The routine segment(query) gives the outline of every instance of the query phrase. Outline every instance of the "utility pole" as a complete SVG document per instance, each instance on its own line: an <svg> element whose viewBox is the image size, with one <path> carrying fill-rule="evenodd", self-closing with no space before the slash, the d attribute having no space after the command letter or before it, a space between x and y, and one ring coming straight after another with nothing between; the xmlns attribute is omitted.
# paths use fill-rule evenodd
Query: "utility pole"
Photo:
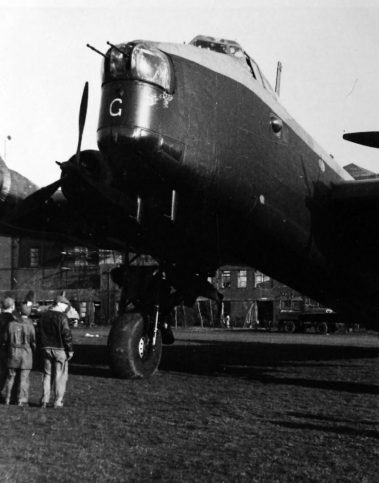
<svg viewBox="0 0 379 483"><path fill-rule="evenodd" d="M17 289L17 281L15 275L16 268L18 267L18 253L17 246L18 244L16 239L12 237L10 239L10 255L11 261L10 259L11 264L10 285L11 290L13 291Z"/></svg>

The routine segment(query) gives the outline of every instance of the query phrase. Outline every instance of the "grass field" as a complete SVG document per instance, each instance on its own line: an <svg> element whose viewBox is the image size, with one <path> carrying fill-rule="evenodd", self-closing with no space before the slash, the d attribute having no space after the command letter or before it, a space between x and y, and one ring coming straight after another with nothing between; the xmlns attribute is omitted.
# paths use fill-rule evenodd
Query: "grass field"
<svg viewBox="0 0 379 483"><path fill-rule="evenodd" d="M30 408L0 406L1 434L0 482L130 482L134 481L203 482L348 482L377 483L379 473L379 339L374 335L337 335L333 336L273 334L218 330L210 331L178 330L176 344L165 348L160 371L149 380L127 381L113 378L107 369L105 348L107 329L73 329L77 351L71 365L66 404L63 409L41 409L37 406L41 388L41 374L35 370L31 375Z"/></svg>

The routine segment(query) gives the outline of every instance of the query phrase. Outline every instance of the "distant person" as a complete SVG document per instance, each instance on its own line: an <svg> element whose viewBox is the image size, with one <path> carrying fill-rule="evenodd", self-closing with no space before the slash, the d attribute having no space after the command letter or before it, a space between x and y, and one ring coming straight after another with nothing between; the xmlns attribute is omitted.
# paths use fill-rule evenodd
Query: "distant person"
<svg viewBox="0 0 379 483"><path fill-rule="evenodd" d="M79 315L75 308L71 305L67 313L66 314L68 318L70 327L78 327Z"/></svg>
<svg viewBox="0 0 379 483"><path fill-rule="evenodd" d="M50 309L43 313L39 321L38 328L38 339L41 356L43 363L43 391L41 401L41 405L44 409L50 401L51 391L51 387L53 387L54 407L59 408L63 407L63 399L65 394L68 377L68 362L72 357L74 353L73 349L72 336L67 316L66 314L70 307L70 302L63 296L59 295Z"/></svg>
<svg viewBox="0 0 379 483"><path fill-rule="evenodd" d="M7 376L7 358L6 339L5 339L7 330L8 330L9 323L15 320L15 318L13 314L15 309L15 300L10 297L6 297L3 302L3 310L0 314L0 393L2 392Z"/></svg>
<svg viewBox="0 0 379 483"><path fill-rule="evenodd" d="M13 388L17 374L19 373L19 381L17 391L17 400L19 406L24 406L28 404L29 390L29 378L33 363L33 351L36 347L36 339L34 326L29 316L31 312L32 303L24 302L20 308L20 316L10 322L6 333L7 359L8 373L5 385L5 404L9 405Z"/></svg>
<svg viewBox="0 0 379 483"><path fill-rule="evenodd" d="M93 301L92 300L87 302L86 319L88 327L93 327L95 324L95 306Z"/></svg>

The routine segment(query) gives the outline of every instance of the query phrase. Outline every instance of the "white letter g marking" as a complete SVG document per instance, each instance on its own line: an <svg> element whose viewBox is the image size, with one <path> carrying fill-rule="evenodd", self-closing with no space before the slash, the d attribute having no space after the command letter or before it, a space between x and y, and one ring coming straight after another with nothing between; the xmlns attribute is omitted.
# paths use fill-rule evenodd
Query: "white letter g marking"
<svg viewBox="0 0 379 483"><path fill-rule="evenodd" d="M119 103L121 106L123 102L121 98L116 98L110 103L109 112L112 117L114 117L121 116L122 112L122 107L119 107L116 111L115 108L115 103Z"/></svg>

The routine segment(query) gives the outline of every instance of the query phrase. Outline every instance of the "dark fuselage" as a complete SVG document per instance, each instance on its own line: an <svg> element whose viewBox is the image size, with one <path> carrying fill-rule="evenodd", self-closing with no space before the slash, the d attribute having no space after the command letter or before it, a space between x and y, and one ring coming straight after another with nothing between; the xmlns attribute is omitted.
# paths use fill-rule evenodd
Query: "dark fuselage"
<svg viewBox="0 0 379 483"><path fill-rule="evenodd" d="M233 263L253 266L299 290L347 313L352 309L350 287L346 279L349 271L343 260L346 255L335 243L333 232L334 220L329 211L329 190L335 184L352 178L300 128L259 79L255 79L247 67L234 57L203 50L190 45L160 44L145 42L146 46L154 46L169 55L176 82L171 92L141 80L104 78L97 143L111 169L111 184L126 193L132 206L138 196L143 201L143 215L139 223L128 228L132 244L161 258L176 263L185 260L196 270L211 272L220 265ZM172 189L177 193L177 217L173 223L168 220ZM354 304L354 317L359 311L359 304ZM280 130L275 129L274 122L280 123Z"/></svg>

